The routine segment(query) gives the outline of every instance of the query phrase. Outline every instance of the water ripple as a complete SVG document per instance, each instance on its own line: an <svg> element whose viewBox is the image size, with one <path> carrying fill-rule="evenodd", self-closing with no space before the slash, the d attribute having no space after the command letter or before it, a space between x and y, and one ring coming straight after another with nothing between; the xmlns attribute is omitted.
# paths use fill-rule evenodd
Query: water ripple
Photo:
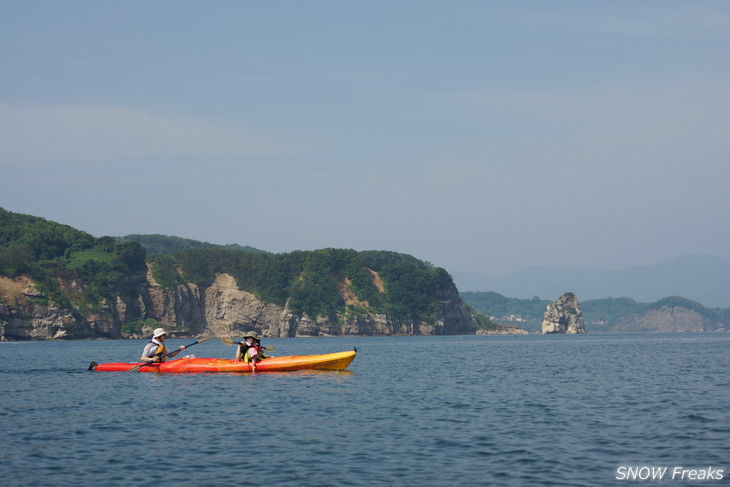
<svg viewBox="0 0 730 487"><path fill-rule="evenodd" d="M0 476L14 486L90 485L119 486L155 482L194 486L218 485L337 486L409 485L591 486L614 485L618 465L713 465L727 469L730 397L726 353L730 339L723 335L599 335L580 337L426 337L287 339L270 340L272 345L291 354L324 353L357 346L360 353L348 372L332 373L160 375L86 372L88 359L133 360L140 342L53 342L0 346L0 423L4 446L0 456ZM227 356L230 348L201 343L202 356ZM445 346L458 351L459 358L447 364L437 361ZM31 352L40 359L30 368L17 366Z"/></svg>

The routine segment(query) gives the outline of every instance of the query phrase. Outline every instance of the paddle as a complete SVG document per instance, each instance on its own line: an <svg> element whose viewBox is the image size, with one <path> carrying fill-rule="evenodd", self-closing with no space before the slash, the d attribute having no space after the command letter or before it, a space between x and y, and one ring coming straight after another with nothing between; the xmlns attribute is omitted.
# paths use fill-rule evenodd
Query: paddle
<svg viewBox="0 0 730 487"><path fill-rule="evenodd" d="M237 345L238 343L239 342L235 342L232 338L228 337L222 337L224 338L220 338L220 340L223 344L228 345ZM263 349L263 350L271 352L275 351L277 349L273 346L266 346L261 348Z"/></svg>
<svg viewBox="0 0 730 487"><path fill-rule="evenodd" d="M128 372L137 372L140 368L151 364L157 362L156 360L153 360L136 366L128 370ZM213 337L206 337L197 340L194 342L186 346L186 349L198 343L202 343L211 339ZM178 349L166 354L162 357L166 357L180 351L180 349Z"/></svg>

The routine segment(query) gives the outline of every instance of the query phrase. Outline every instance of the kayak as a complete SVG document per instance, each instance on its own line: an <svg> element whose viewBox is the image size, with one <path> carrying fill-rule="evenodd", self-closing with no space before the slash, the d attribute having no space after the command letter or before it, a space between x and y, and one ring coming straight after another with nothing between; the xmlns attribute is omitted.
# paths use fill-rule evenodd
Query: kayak
<svg viewBox="0 0 730 487"><path fill-rule="evenodd" d="M356 351L351 351L317 355L288 356L267 358L256 363L256 372L281 372L311 369L328 370L344 370L355 359ZM252 372L250 363L237 361L233 359L201 358L186 357L142 366L137 371L142 372L175 373L224 372ZM88 370L103 371L127 371L145 363L101 363L91 362Z"/></svg>

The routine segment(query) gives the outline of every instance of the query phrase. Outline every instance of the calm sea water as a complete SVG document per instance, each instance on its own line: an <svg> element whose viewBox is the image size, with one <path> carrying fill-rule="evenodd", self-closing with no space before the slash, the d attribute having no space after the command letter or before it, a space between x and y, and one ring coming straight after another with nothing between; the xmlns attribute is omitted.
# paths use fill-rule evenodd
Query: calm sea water
<svg viewBox="0 0 730 487"><path fill-rule="evenodd" d="M694 483L704 485L727 485L730 477L730 383L727 334L635 335L587 335L581 336L487 336L269 339L263 343L277 346L276 355L326 353L358 348L359 354L348 371L244 375L234 374L171 375L87 372L88 362L132 361L140 355L144 341L91 341L0 343L0 485L13 486L124 486L157 483L180 486L266 485L277 486L464 486L513 485L596 486L635 483L617 478L620 467L670 467L663 481L671 485L693 485L692 481L668 478L675 467L724 469L724 479ZM184 352L198 356L232 357L235 349L211 340ZM185 344L192 340L169 340L169 345Z"/></svg>

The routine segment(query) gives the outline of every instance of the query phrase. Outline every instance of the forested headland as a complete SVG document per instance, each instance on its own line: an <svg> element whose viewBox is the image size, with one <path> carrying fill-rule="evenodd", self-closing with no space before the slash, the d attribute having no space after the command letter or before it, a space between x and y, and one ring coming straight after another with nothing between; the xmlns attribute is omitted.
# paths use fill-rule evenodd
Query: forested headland
<svg viewBox="0 0 730 487"><path fill-rule="evenodd" d="M95 314L116 314L109 303L121 302L125 303L120 333L138 331L157 323L160 317L150 316L149 306L137 305L148 272L160 288L172 291L181 286L194 285L201 289L211 286L219 273L233 276L239 290L250 293L262 302L275 304L298 316L325 317L338 320L383 315L394 322L430 324L443 321L444 304L454 297L461 302L448 272L409 255L387 251L358 251L347 249L324 249L276 254L237 245L217 245L161 235L131 235L123 237L95 237L85 232L38 217L13 213L0 208L0 276L13 280L25 275L33 281L33 291L24 293L22 299L66 309L82 321ZM490 321L480 316L481 327L490 327ZM0 296L8 305L11 298ZM110 317L120 322L119 315Z"/></svg>

